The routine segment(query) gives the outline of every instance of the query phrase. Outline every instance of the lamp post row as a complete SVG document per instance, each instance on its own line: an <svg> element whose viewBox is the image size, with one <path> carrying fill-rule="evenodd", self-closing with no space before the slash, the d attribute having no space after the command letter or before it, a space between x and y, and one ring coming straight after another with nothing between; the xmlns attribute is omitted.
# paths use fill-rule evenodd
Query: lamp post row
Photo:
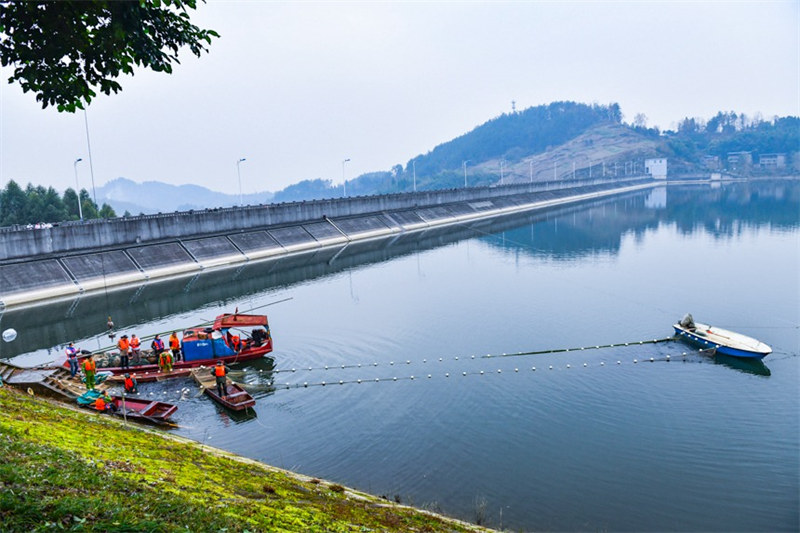
<svg viewBox="0 0 800 533"><path fill-rule="evenodd" d="M80 194L80 189L78 181L77 164L82 161L82 158L78 158L73 162L76 185L77 200L78 204L79 218L81 221L83 220L82 209Z"/></svg>

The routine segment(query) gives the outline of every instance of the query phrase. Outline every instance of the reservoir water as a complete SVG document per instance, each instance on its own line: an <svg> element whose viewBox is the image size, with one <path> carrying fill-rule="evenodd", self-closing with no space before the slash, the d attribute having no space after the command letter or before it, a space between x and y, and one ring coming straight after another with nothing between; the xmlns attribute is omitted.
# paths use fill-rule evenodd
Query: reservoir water
<svg viewBox="0 0 800 533"><path fill-rule="evenodd" d="M144 391L178 403L178 434L282 467L467 520L517 531L798 531L800 495L800 180L727 184L670 186L541 212L368 243L136 288L2 315L0 326L20 331L16 342L0 345L0 356L22 364L42 363L60 355L69 339L90 350L104 344L105 315L111 315L122 331L143 335L196 324L237 307L242 311L289 298L265 308L275 341L274 365L266 360L245 366L244 380L256 391L256 416L234 417L197 393L190 380L143 385ZM672 325L688 311L698 320L756 337L775 349L761 364L709 357L680 342L637 343L672 336ZM518 352L578 348L553 354L513 355ZM628 342L630 346L590 349L595 346Z"/></svg>

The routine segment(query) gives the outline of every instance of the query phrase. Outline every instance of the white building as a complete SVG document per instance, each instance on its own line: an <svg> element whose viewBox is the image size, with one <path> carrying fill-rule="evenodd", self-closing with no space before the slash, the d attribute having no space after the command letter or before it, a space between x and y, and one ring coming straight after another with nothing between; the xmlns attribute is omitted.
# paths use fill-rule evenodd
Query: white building
<svg viewBox="0 0 800 533"><path fill-rule="evenodd" d="M761 168L770 169L781 169L786 167L786 154L780 153L775 153L771 154L761 154L759 158L759 164Z"/></svg>
<svg viewBox="0 0 800 533"><path fill-rule="evenodd" d="M661 179L666 180L667 176L667 158L658 158L656 159L645 159L645 172L650 175L654 179Z"/></svg>

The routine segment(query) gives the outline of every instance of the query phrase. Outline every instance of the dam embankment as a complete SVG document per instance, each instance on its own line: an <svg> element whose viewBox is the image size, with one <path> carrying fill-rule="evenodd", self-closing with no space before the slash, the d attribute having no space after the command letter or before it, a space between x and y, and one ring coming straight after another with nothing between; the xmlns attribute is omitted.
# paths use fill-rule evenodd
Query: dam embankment
<svg viewBox="0 0 800 533"><path fill-rule="evenodd" d="M98 290L107 290L180 275L194 275L207 269L273 258L410 232L421 232L431 228L592 199L653 186L653 179L640 177L623 180L599 180L564 183L537 183L336 199L161 214L67 223L44 229L4 228L0 231L0 306L7 307L29 305Z"/></svg>

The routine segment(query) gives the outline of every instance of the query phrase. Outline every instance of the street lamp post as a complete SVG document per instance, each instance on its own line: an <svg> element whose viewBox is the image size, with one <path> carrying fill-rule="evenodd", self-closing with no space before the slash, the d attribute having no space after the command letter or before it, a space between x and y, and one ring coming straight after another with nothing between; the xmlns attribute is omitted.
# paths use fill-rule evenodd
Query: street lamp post
<svg viewBox="0 0 800 533"><path fill-rule="evenodd" d="M82 161L82 158L77 158L74 162L73 167L74 165L74 171L76 183L76 191L78 199L78 203L79 217L81 221L83 220L80 194L80 190L78 182L77 168L77 164Z"/></svg>
<svg viewBox="0 0 800 533"><path fill-rule="evenodd" d="M343 196L347 197L346 196L346 187L345 168L345 164L350 161L350 158L347 158L342 161L342 166L343 186Z"/></svg>
<svg viewBox="0 0 800 533"><path fill-rule="evenodd" d="M531 159L532 160L528 160L529 164L529 179L530 183L533 183L533 160Z"/></svg>
<svg viewBox="0 0 800 533"><path fill-rule="evenodd" d="M413 191L416 192L416 176L415 165L415 161L412 161L413 177Z"/></svg>
<svg viewBox="0 0 800 533"><path fill-rule="evenodd" d="M462 163L464 174L464 186L466 189L467 185L467 168L466 170L467 164L470 160L464 160Z"/></svg>
<svg viewBox="0 0 800 533"><path fill-rule="evenodd" d="M237 162L236 164L237 168L237 172L239 189L240 203L240 207L243 206L242 186L241 185L240 163L246 161L246 158L240 158Z"/></svg>
<svg viewBox="0 0 800 533"><path fill-rule="evenodd" d="M500 163L500 175L501 173L500 180L500 185L503 185L504 178L504 174L505 160L501 160Z"/></svg>

